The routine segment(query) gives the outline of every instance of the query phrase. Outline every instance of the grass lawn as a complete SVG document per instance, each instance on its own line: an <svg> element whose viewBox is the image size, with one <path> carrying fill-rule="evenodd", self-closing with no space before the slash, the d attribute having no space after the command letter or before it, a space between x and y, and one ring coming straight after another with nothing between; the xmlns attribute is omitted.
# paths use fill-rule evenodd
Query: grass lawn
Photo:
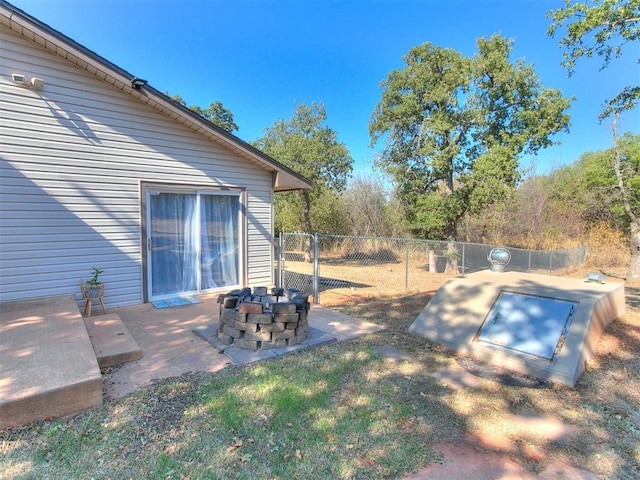
<svg viewBox="0 0 640 480"><path fill-rule="evenodd" d="M301 479L398 478L432 462L443 461L432 448L437 442L462 442L467 435L480 432L497 433L512 441L511 457L534 472L544 467L523 454L527 444L543 448L549 461L558 460L593 472L604 478L638 478L640 474L640 288L627 287L628 307L626 317L611 324L599 343L597 360L591 363L575 389L558 386L541 389L508 387L484 379L480 387L454 391L429 375L440 367L456 364L456 359L440 348L406 332L408 327L426 304L430 294L418 294L389 299L354 299L335 307L347 314L386 325L385 331L350 342L315 349L245 367L230 367L217 374L198 373L166 380L98 408L66 419L43 422L24 428L0 432L0 478L27 479L65 478L250 479ZM575 427L579 433L568 442L558 443L510 429L500 420L506 413L515 414L526 411L551 416ZM391 345L412 356L410 360L389 362L376 355L375 346Z"/></svg>

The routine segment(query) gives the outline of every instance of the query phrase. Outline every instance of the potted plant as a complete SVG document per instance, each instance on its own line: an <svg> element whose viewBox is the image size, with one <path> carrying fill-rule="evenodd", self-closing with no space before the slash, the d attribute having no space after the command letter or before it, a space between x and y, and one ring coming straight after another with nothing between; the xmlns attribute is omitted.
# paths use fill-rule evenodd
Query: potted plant
<svg viewBox="0 0 640 480"><path fill-rule="evenodd" d="M103 297L104 293L105 284L99 281L99 277L103 272L103 270L96 267L92 268L93 275L90 279L83 283L81 286L82 297L85 299L94 299Z"/></svg>

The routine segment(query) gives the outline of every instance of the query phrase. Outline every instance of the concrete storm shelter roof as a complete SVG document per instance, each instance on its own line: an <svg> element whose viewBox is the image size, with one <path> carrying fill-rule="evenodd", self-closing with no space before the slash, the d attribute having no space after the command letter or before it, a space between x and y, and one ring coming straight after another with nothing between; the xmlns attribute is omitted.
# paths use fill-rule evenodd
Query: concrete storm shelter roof
<svg viewBox="0 0 640 480"><path fill-rule="evenodd" d="M3 0L0 0L0 22L18 34L32 41L56 55L65 59L81 69L93 75L189 128L265 170L273 173L273 190L277 192L311 188L312 184L305 178L249 144L174 101L142 80L114 64L59 32Z"/></svg>
<svg viewBox="0 0 640 480"><path fill-rule="evenodd" d="M539 378L557 382L573 387L585 369L585 363L593 358L597 344L606 326L625 312L624 283L592 283L578 279L517 272L495 273L487 270L451 279L442 286L410 327L409 331L482 362Z"/></svg>

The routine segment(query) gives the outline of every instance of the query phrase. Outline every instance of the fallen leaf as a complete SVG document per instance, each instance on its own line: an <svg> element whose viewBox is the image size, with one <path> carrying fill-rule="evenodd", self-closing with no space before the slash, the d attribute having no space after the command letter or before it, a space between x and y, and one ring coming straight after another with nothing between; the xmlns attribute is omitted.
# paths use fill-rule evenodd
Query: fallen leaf
<svg viewBox="0 0 640 480"><path fill-rule="evenodd" d="M236 439L232 445L232 447L239 448L243 446L244 444L244 442L240 439Z"/></svg>
<svg viewBox="0 0 640 480"><path fill-rule="evenodd" d="M296 450L295 455L298 460L302 460L302 456L300 450Z"/></svg>

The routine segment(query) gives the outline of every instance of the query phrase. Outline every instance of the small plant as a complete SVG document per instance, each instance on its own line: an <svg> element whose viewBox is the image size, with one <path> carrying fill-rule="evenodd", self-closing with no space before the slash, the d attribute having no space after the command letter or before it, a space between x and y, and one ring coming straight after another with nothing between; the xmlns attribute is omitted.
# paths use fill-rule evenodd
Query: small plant
<svg viewBox="0 0 640 480"><path fill-rule="evenodd" d="M93 266L92 271L94 276L85 282L89 285L96 286L103 283L99 281L99 277L101 273L102 274L104 270Z"/></svg>

